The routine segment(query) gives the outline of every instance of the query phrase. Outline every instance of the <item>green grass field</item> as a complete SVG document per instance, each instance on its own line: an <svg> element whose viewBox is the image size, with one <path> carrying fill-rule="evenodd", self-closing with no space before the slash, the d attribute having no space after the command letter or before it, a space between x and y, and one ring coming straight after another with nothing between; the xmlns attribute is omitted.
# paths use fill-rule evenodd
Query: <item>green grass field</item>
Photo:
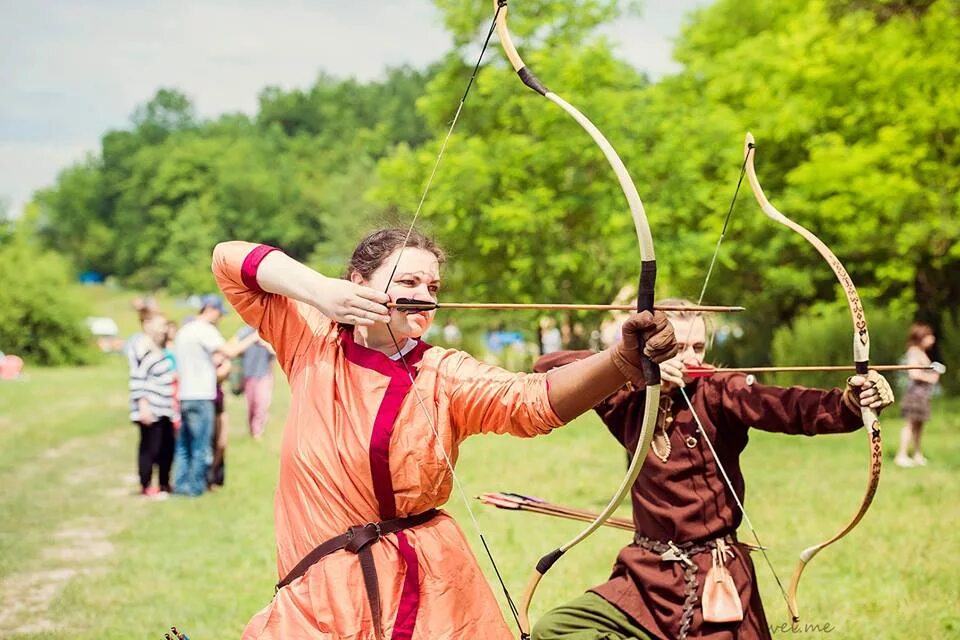
<svg viewBox="0 0 960 640"><path fill-rule="evenodd" d="M126 421L125 362L118 356L95 368L30 369L28 380L0 385L0 638L158 639L172 623L185 628L194 640L237 638L248 619L271 598L275 576L272 504L282 423L287 406L286 389L279 380L271 425L263 442L246 438L243 408L235 397L229 402L232 425L225 490L194 500L149 501L136 496L135 458L136 430ZM957 440L959 401L941 400L927 434L928 468L905 470L886 464L878 496L863 523L849 536L820 555L807 569L800 593L805 622L833 627L831 634L779 632L775 637L894 638L960 638L958 512L960 449ZM831 534L858 506L866 477L867 449L864 434L809 439L755 434L744 461L748 487L747 506L781 578L788 581L798 550ZM592 414L549 436L528 441L496 436L474 438L464 446L458 471L469 495L488 490L516 490L591 509L601 507L623 472L623 455ZM531 514L503 512L476 504L474 510L513 594L517 598L537 557L575 532L579 525ZM534 615L603 580L619 547L629 539L622 531L604 530L570 553L547 575L534 604ZM757 556L758 571L771 624L786 622L785 606L768 571ZM449 506L470 535L474 550L482 553L462 503L455 495ZM888 457L900 425L892 411L886 429Z"/></svg>

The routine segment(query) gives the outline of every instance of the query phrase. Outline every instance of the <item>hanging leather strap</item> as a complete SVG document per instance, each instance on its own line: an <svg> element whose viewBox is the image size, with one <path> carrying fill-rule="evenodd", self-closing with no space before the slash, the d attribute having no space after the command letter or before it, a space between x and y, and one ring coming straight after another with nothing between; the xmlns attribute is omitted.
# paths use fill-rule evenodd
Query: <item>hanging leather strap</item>
<svg viewBox="0 0 960 640"><path fill-rule="evenodd" d="M276 586L277 591L304 575L309 568L325 556L340 550L345 550L357 555L360 563L377 639L382 639L381 613L382 615L378 578L371 547L384 536L424 524L436 516L440 512L434 508L420 514L357 526L350 527L345 533L330 539L319 545L307 554Z"/></svg>

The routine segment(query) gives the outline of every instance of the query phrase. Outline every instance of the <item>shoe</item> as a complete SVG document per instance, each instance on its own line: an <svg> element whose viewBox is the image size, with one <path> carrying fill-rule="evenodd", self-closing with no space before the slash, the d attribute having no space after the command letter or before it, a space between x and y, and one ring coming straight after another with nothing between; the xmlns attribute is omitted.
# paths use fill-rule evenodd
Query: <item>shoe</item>
<svg viewBox="0 0 960 640"><path fill-rule="evenodd" d="M912 458L912 462L917 466L926 466L928 462L924 455L920 453L916 453Z"/></svg>
<svg viewBox="0 0 960 640"><path fill-rule="evenodd" d="M164 500L169 498L169 493L161 490L158 487L150 486L145 488L141 491L141 495L147 498L155 500Z"/></svg>
<svg viewBox="0 0 960 640"><path fill-rule="evenodd" d="M899 467L904 468L908 468L916 466L915 460L911 458L904 455L897 455L894 460L894 464Z"/></svg>

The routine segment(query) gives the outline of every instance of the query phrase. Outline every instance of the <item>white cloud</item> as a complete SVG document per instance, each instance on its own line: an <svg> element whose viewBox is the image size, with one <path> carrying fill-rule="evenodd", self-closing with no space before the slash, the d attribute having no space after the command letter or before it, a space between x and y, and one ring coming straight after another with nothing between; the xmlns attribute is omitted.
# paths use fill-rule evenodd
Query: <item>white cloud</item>
<svg viewBox="0 0 960 640"><path fill-rule="evenodd" d="M90 148L83 145L75 145L56 143L15 142L0 142L0 206L6 204L10 205L10 211L19 214L30 199L34 191L52 183L59 171L74 163L82 160Z"/></svg>
<svg viewBox="0 0 960 640"><path fill-rule="evenodd" d="M648 0L644 5L643 15L622 19L605 30L619 46L617 51L618 55L640 69L644 70L655 79L680 70L680 66L672 59L672 52L675 39L679 34L682 17L695 9L706 5L711 0Z"/></svg>

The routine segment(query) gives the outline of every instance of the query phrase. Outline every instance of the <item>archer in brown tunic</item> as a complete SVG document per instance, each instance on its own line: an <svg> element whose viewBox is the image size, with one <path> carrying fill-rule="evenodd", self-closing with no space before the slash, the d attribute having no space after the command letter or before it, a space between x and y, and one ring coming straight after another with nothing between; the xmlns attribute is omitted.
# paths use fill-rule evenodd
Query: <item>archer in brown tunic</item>
<svg viewBox="0 0 960 640"><path fill-rule="evenodd" d="M680 391L681 365L701 364L705 348L705 327L701 318L670 316L681 351L676 360L661 364L665 384L657 427L640 476L632 487L633 518L636 531L635 541L620 551L609 580L589 591L604 598L605 603L588 595L543 616L532 633L535 640L635 638L641 632L652 638L764 639L771 638L747 547L734 538L742 517L710 449ZM738 458L748 443L750 427L770 432L807 436L851 432L863 426L854 389L819 390L800 387L785 388L759 384L739 373L721 373L697 380L683 380L684 387L741 503L746 492ZM718 540L730 549L722 555L740 598L743 620L733 622L704 622L700 604L706 576L712 565ZM612 433L629 452L635 449L643 418L644 391L626 386L594 408ZM590 355L588 351L550 353L536 362L535 371L548 370ZM876 392L863 386L860 403L878 402ZM883 380L881 405L889 404ZM684 318L699 325L691 330Z"/></svg>

